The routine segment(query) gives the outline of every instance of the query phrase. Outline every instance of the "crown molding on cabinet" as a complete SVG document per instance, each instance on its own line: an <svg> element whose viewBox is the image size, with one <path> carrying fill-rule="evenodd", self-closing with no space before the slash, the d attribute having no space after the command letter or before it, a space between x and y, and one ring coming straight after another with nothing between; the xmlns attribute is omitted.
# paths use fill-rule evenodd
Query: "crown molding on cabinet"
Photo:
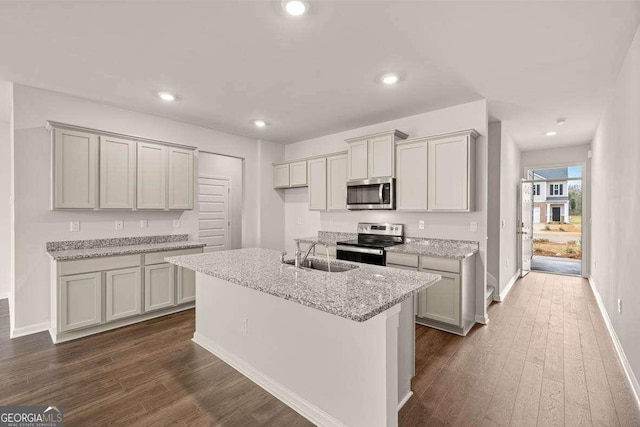
<svg viewBox="0 0 640 427"><path fill-rule="evenodd" d="M45 128L50 132L54 129L59 129L72 130L90 133L119 138L137 140L135 141L145 142L192 150L196 150L197 147L174 143L148 138L138 136L107 131L74 125L48 120L45 124Z"/></svg>
<svg viewBox="0 0 640 427"><path fill-rule="evenodd" d="M447 137L462 135L471 135L474 139L480 136L479 132L474 129L467 129L465 130L455 131L420 137L416 137L409 139L405 139L400 141L396 141L396 145L406 144L421 141L440 138Z"/></svg>
<svg viewBox="0 0 640 427"><path fill-rule="evenodd" d="M364 139L373 138L386 135L393 134L395 138L402 139L402 140L407 139L409 135L403 132L396 129L389 130L380 132L373 134L365 135L357 137L350 138L345 140L346 143L357 141Z"/></svg>

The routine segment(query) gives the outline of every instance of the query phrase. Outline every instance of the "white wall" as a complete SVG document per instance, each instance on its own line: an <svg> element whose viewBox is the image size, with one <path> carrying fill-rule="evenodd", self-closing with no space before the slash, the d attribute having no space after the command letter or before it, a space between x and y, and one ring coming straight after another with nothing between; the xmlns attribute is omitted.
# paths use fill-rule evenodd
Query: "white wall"
<svg viewBox="0 0 640 427"><path fill-rule="evenodd" d="M244 186L243 181L243 160L239 158L209 153L200 151L198 155L198 163L197 167L199 176L211 176L229 178L230 182L230 220L231 224L230 231L230 249L242 248L242 240L243 190Z"/></svg>
<svg viewBox="0 0 640 427"><path fill-rule="evenodd" d="M591 275L603 302L616 334L621 343L629 363L636 375L640 375L640 341L637 336L640 323L640 288L638 284L638 255L640 251L640 197L640 102L640 30L636 34L619 75L611 102L599 124L592 143L593 155L591 162L592 205L592 242ZM622 299L622 313L617 312L617 298Z"/></svg>
<svg viewBox="0 0 640 427"><path fill-rule="evenodd" d="M0 299L7 298L10 292L11 272L11 206L10 202L11 194L11 127L12 93L12 84L8 82L0 82Z"/></svg>
<svg viewBox="0 0 640 427"><path fill-rule="evenodd" d="M488 235L487 246L487 261L488 284L495 286L497 292L500 273L500 217L501 163L502 126L501 122L491 122L488 126L488 215L487 231Z"/></svg>
<svg viewBox="0 0 640 427"><path fill-rule="evenodd" d="M501 160L500 195L500 238L499 251L500 273L498 294L504 296L507 286L518 270L518 217L521 170L521 152L508 133L508 129L503 126L501 134L501 151L500 156Z"/></svg>
<svg viewBox="0 0 640 427"><path fill-rule="evenodd" d="M285 149L286 160L347 150L345 139L392 129L398 129L409 134L409 138L473 128L481 134L477 141L476 200L476 212L452 214L436 213L404 213L392 211L362 211L328 212L308 211L307 195L307 188L280 190L285 196L285 246L289 252L295 250L293 239L298 237L313 236L320 230L355 232L357 222L395 222L405 224L407 236L474 240L480 242L481 251L477 269L478 291L476 301L476 314L484 313L484 294L486 263L487 208L487 145L488 123L486 100L474 102L342 132L287 145ZM470 232L470 222L477 222L478 232ZM425 220L425 230L418 230L418 220Z"/></svg>
<svg viewBox="0 0 640 427"><path fill-rule="evenodd" d="M252 172L260 169L260 163L281 160L284 154L283 146L264 141L260 143L270 148L266 157L258 151L259 144L255 140L127 110L57 93L19 85L14 85L15 237L15 321L11 328L18 332L46 328L49 320L49 258L45 251L46 241L179 233L189 233L194 239L197 228L197 210L183 212L93 212L49 211L50 175L50 136L44 127L46 120L50 120L193 146L211 152L243 158L246 171L242 247L260 247L263 241L269 244L276 238L281 240L282 227L259 228L259 209L282 211L282 204L261 186ZM81 222L81 230L78 234L69 232L69 222L73 220ZM114 231L114 219L124 219L124 230ZM140 229L138 223L140 219L149 219L149 229ZM172 219L181 219L182 228L172 229Z"/></svg>

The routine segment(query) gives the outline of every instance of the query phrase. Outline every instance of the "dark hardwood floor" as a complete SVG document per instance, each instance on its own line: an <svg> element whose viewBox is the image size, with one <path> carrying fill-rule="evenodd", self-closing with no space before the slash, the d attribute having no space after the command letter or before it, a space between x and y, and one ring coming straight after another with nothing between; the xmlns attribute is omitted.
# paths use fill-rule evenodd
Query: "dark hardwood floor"
<svg viewBox="0 0 640 427"><path fill-rule="evenodd" d="M490 325L475 327L465 338L420 326L416 328L416 376L413 381L414 395L399 413L400 425L607 425L640 426L640 416L589 286L584 279L533 273L517 283L505 302L490 306ZM232 426L273 425L281 426L310 425L305 419L220 360L190 341L194 328L194 314L192 310L55 346L45 332L9 341L9 314L6 300L0 300L0 405L53 404L65 408L65 425L219 425Z"/></svg>

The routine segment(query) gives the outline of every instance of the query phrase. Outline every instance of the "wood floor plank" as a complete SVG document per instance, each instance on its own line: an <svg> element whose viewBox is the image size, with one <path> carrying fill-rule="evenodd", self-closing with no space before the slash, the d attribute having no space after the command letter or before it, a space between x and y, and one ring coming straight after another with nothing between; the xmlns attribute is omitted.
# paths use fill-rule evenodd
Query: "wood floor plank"
<svg viewBox="0 0 640 427"><path fill-rule="evenodd" d="M523 371L514 405L513 412L510 424L516 426L536 426L540 401L540 395L543 377L542 376L543 366L525 360Z"/></svg>
<svg viewBox="0 0 640 427"><path fill-rule="evenodd" d="M492 396L485 418L487 422L490 421L496 425L507 426L510 421L521 378L526 356L524 353L512 350L509 354L497 385Z"/></svg>
<svg viewBox="0 0 640 427"><path fill-rule="evenodd" d="M543 375L540 399L540 403L538 417L538 425L545 426L563 426L564 424L565 411L564 406L564 387L563 383L546 378Z"/></svg>
<svg viewBox="0 0 640 427"><path fill-rule="evenodd" d="M584 363L591 414L592 422L597 425L618 426L619 422L611 394L604 367L601 360L584 357Z"/></svg>

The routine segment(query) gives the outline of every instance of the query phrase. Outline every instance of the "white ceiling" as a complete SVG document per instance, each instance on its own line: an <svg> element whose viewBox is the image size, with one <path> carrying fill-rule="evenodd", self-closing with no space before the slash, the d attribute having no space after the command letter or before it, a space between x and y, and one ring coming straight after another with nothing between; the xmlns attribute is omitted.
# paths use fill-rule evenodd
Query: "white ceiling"
<svg viewBox="0 0 640 427"><path fill-rule="evenodd" d="M640 19L640 3L619 1L515 2L324 1L312 0L310 14L297 20L284 16L278 0L255 1L173 2L0 2L0 78L23 84L54 90L254 138L288 143L484 98L488 99L491 118L503 120L517 143L525 150L589 142ZM400 71L404 80L396 87L384 87L376 80L386 71ZM174 91L180 98L173 105L160 101L155 94L160 90ZM258 130L249 122L257 117L266 120L270 126ZM554 138L545 137L543 132L556 128L560 133ZM567 124L559 128L554 124L557 117L567 117Z"/></svg>

